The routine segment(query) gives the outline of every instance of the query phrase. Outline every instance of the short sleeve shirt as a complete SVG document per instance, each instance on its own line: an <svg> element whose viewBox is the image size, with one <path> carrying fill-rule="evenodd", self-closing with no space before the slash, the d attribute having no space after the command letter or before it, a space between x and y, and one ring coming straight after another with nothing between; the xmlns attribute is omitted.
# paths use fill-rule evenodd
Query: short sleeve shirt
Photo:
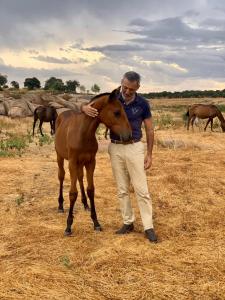
<svg viewBox="0 0 225 300"><path fill-rule="evenodd" d="M137 94L136 94L135 98L131 103L127 104L125 102L121 94L120 95L119 100L120 100L126 113L127 117L132 129L132 138L135 140L140 140L142 136L141 126L143 121L144 120L151 117L151 111L150 106L146 99ZM119 136L118 136L111 131L110 132L110 138L114 140L119 140Z"/></svg>

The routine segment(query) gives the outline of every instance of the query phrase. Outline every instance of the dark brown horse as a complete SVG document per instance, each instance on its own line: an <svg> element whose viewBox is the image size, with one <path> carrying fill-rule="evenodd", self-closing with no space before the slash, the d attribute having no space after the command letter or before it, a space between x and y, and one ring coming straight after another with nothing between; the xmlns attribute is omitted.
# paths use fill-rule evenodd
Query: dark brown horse
<svg viewBox="0 0 225 300"><path fill-rule="evenodd" d="M128 142L131 140L131 129L127 117L119 100L117 99L118 95L118 90L115 90L111 93L107 93L96 96L90 101L94 102L92 106L98 110L98 117L94 118L88 116L82 113L77 113L70 111L66 111L60 114L56 122L55 149L56 149L58 166L58 176L60 184L59 196L58 200L59 204L58 210L63 212L63 183L65 174L64 165L64 159L68 160L71 183L69 195L70 205L67 221L67 226L65 231L65 235L70 235L73 221L73 208L78 195L77 184L78 179L81 188L82 200L86 198L83 182L83 169L86 168L87 184L87 194L90 201L91 211L91 217L93 221L95 230L102 230L97 218L94 201L94 183L93 178L96 161L95 157L98 148L98 144L95 135L95 133L100 123L103 123L118 135L120 136L121 141Z"/></svg>
<svg viewBox="0 0 225 300"><path fill-rule="evenodd" d="M38 119L40 120L39 127L42 137L43 135L42 130L42 126L43 122L50 122L51 131L51 135L53 135L55 132L55 125L56 119L58 115L55 107L49 106L39 106L34 110L34 114L33 131L33 137L36 123Z"/></svg>
<svg viewBox="0 0 225 300"><path fill-rule="evenodd" d="M208 120L204 129L205 132L209 123L211 122L211 131L213 131L213 119L216 117L218 117L220 121L221 125L222 131L225 132L225 120L222 114L218 108L214 105L210 104L211 105L201 104L197 104L190 106L186 114L188 117L187 126L187 130L189 130L190 121L193 129L193 125L196 118L196 117L200 119L208 119Z"/></svg>

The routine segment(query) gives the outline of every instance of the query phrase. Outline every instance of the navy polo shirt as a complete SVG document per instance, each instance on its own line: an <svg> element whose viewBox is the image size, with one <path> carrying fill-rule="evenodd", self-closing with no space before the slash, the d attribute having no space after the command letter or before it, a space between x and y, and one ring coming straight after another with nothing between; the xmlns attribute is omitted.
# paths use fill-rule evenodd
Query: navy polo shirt
<svg viewBox="0 0 225 300"><path fill-rule="evenodd" d="M126 113L127 117L132 129L132 136L133 140L140 140L142 136L141 126L144 119L150 118L152 116L151 113L150 106L146 99L137 94L136 95L134 100L128 104L126 104L121 94L120 95L119 100L120 100ZM110 139L116 140L120 140L119 136L118 136L110 130Z"/></svg>

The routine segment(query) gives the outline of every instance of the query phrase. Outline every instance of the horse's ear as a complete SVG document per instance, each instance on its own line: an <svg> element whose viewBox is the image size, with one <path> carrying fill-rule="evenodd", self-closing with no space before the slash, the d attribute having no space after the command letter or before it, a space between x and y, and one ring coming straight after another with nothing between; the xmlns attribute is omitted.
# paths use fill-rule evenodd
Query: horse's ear
<svg viewBox="0 0 225 300"><path fill-rule="evenodd" d="M108 101L110 102L115 100L118 99L120 92L120 87L118 87L118 88L112 91L109 96L109 100Z"/></svg>

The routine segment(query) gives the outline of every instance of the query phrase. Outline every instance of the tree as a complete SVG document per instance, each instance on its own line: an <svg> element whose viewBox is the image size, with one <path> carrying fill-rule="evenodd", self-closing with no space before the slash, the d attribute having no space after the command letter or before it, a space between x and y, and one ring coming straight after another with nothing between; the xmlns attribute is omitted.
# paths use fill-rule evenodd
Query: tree
<svg viewBox="0 0 225 300"><path fill-rule="evenodd" d="M19 83L15 81L12 81L11 83L12 87L16 88L14 89L19 89Z"/></svg>
<svg viewBox="0 0 225 300"><path fill-rule="evenodd" d="M70 80L66 82L66 91L71 92L77 93L76 90L76 88L80 86L80 83L76 80Z"/></svg>
<svg viewBox="0 0 225 300"><path fill-rule="evenodd" d="M7 82L7 76L5 75L0 74L0 86L4 86Z"/></svg>
<svg viewBox="0 0 225 300"><path fill-rule="evenodd" d="M36 88L40 88L41 87L40 82L36 77L32 77L34 78L26 78L24 83L24 87L26 87L30 90L32 90Z"/></svg>
<svg viewBox="0 0 225 300"><path fill-rule="evenodd" d="M91 91L95 93L99 93L100 91L100 87L96 84L95 84L91 87Z"/></svg>
<svg viewBox="0 0 225 300"><path fill-rule="evenodd" d="M54 77L50 77L45 83L44 89L47 90L63 91L65 90L65 86L62 80L63 79L59 79Z"/></svg>
<svg viewBox="0 0 225 300"><path fill-rule="evenodd" d="M79 85L81 86L78 88L80 88L80 92L83 93L85 93L86 89L87 88L83 85Z"/></svg>

